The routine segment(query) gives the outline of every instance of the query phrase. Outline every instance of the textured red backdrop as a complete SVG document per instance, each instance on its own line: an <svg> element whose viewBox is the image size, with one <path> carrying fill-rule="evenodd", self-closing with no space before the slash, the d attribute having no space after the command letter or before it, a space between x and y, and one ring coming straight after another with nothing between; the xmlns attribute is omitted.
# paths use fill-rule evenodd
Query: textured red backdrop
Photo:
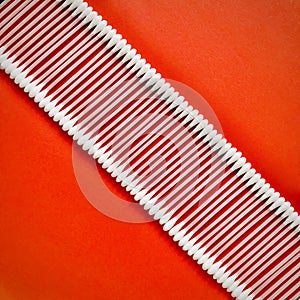
<svg viewBox="0 0 300 300"><path fill-rule="evenodd" d="M0 150L0 299L190 299L230 299L226 292L184 254L162 231L156 223L138 224L127 224L106 217L93 208L84 197L79 189L73 173L71 154L71 140L18 88L1 71L0 76L0 133L1 137ZM202 94L217 113L227 138L243 153L260 173L299 211L300 179L300 135L299 131L300 93L300 2L291 0L261 0L197 1L111 0L103 1L89 0L90 4L98 11L165 77L183 82Z"/></svg>

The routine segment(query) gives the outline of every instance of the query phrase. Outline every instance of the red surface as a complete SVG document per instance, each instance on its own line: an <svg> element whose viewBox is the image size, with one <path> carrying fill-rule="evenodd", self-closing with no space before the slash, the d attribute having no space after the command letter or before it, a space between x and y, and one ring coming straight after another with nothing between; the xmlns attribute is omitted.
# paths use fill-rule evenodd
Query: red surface
<svg viewBox="0 0 300 300"><path fill-rule="evenodd" d="M72 167L71 141L58 127L1 72L0 77L0 89L1 109L0 132L2 139L0 146L1 185L0 220L0 299L174 299L230 299L229 295L179 249L162 231L156 223L138 224L127 224L106 217L93 208L79 190ZM249 1L172 1L139 1L94 1L89 3L125 36L163 76L183 82L201 93L214 109L218 116L226 136L249 160L268 182L299 210L300 180L300 160L299 156L300 68L299 56L300 48L300 6L298 1Z"/></svg>

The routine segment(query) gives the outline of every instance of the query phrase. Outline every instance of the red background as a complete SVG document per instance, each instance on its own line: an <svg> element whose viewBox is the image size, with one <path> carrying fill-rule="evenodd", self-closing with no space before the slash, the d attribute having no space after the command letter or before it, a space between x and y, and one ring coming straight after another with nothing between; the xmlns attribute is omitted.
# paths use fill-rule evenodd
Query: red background
<svg viewBox="0 0 300 300"><path fill-rule="evenodd" d="M156 223L138 224L127 224L106 217L93 208L84 197L78 187L72 168L71 141L2 71L0 77L0 93L1 105L0 132L2 140L0 146L1 185L0 222L0 299L174 299L230 299L229 295L179 249L162 231ZM90 4L136 48L165 77L183 82L202 94L214 109L222 125L225 135L249 160L268 182L299 210L300 178L300 135L299 130L300 94L300 2L281 0L175 1L133 0L129 1L119 0L102 1L90 0Z"/></svg>

